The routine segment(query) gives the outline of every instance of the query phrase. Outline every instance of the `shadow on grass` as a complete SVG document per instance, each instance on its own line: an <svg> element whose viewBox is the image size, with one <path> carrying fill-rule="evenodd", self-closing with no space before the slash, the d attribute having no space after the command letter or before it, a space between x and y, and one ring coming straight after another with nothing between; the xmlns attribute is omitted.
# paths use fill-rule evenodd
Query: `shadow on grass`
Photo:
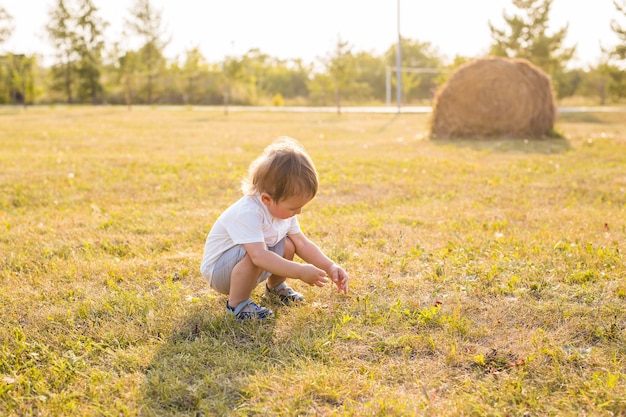
<svg viewBox="0 0 626 417"><path fill-rule="evenodd" d="M397 122L400 117L400 115L398 114L396 114L379 127L378 132L379 133L385 132L389 126L390 126Z"/></svg>
<svg viewBox="0 0 626 417"><path fill-rule="evenodd" d="M571 145L567 139L563 137L551 137L547 138L470 138L444 139L432 138L431 141L435 144L441 146L452 146L460 148L467 148L475 150L497 153L516 153L539 154L552 154L565 153L571 149Z"/></svg>
<svg viewBox="0 0 626 417"><path fill-rule="evenodd" d="M142 415L191 415L195 416L214 415L230 415L244 400L250 376L269 367L283 366L280 361L273 360L270 350L273 345L275 321L244 323L224 314L223 310L212 311L209 305L200 302L189 314L160 348L146 370L142 392L144 408Z"/></svg>
<svg viewBox="0 0 626 417"><path fill-rule="evenodd" d="M606 123L605 118L601 118L597 113L583 112L576 113L564 113L559 115L558 120L559 123L588 123L601 124Z"/></svg>

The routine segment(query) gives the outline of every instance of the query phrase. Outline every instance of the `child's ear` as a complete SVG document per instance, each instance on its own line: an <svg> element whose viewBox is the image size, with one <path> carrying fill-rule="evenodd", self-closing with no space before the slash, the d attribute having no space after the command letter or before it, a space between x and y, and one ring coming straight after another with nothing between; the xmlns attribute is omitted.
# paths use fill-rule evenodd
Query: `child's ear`
<svg viewBox="0 0 626 417"><path fill-rule="evenodd" d="M264 192L262 193L261 194L261 199L264 205L265 204L267 206L271 205L272 201L272 198L268 193Z"/></svg>

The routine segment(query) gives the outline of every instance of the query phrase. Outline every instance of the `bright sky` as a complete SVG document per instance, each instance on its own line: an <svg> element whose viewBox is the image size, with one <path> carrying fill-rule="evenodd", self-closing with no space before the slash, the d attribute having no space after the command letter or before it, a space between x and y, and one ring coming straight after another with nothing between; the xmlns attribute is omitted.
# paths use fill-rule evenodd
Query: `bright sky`
<svg viewBox="0 0 626 417"><path fill-rule="evenodd" d="M515 11L510 0L400 0L400 18L398 18L398 0L152 0L152 4L161 11L165 30L171 40L164 53L170 58L183 55L185 50L198 47L209 62L220 62L226 55L241 56L254 47L271 56L284 59L301 58L306 62L313 62L331 52L339 37L350 44L354 51L368 51L379 55L397 42L398 20L402 36L423 42L429 42L449 59L458 54L470 57L484 55L492 41L488 21L500 28L504 28L503 11ZM619 41L610 28L610 21L616 19L624 26L624 17L617 12L611 0L553 0L550 18L551 26L557 29L569 24L566 46L578 45L576 66L595 64L601 55L601 47L612 47ZM37 53L49 57L52 51L44 29L53 0L0 0L0 4L14 17L15 29L11 38L0 47L0 52ZM133 0L93 0L100 10L102 18L111 23L106 33L109 41L119 40Z"/></svg>

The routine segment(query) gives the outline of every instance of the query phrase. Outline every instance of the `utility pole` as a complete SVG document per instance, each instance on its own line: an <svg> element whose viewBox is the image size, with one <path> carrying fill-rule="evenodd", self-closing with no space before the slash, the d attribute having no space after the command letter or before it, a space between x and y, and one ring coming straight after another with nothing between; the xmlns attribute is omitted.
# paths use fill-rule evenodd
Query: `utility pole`
<svg viewBox="0 0 626 417"><path fill-rule="evenodd" d="M397 113L400 114L401 110L401 90L402 92L401 72L402 63L401 54L401 46L400 23L400 0L397 0L397 17L398 39L397 51L396 62L396 76L397 90L396 94L397 102Z"/></svg>

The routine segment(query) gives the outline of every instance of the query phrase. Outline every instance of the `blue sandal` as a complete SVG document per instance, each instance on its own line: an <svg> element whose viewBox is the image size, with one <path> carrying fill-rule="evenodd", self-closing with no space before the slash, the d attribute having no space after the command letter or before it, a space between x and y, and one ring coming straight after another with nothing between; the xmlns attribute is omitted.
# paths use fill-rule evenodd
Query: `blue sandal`
<svg viewBox="0 0 626 417"><path fill-rule="evenodd" d="M304 302L304 297L301 293L297 292L291 288L284 282L271 289L266 284L264 298L274 301L287 306L292 304Z"/></svg>
<svg viewBox="0 0 626 417"><path fill-rule="evenodd" d="M265 320L271 318L274 314L272 310L258 305L249 298L240 303L234 308L229 305L228 300L226 302L226 311L234 315L236 319L243 320ZM243 310L247 308L247 312Z"/></svg>

